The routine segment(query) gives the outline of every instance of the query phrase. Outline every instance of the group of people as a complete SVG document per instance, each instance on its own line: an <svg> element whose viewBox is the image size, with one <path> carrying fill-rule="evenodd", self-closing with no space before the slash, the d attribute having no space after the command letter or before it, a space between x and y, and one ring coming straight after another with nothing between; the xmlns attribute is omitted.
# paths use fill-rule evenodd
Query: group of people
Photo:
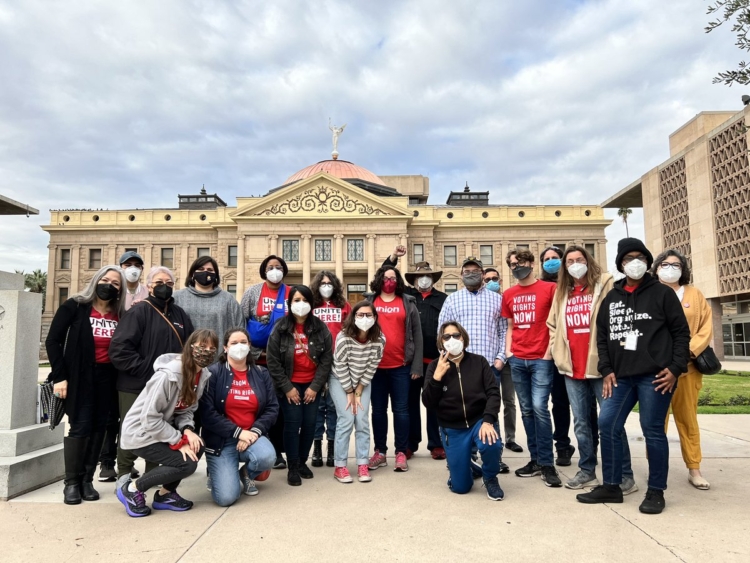
<svg viewBox="0 0 750 563"><path fill-rule="evenodd" d="M442 274L423 261L403 277L396 265L407 249L398 245L373 277L367 297L351 307L334 272L319 271L309 286L284 284L289 269L281 256L267 256L260 264L261 283L249 287L240 302L221 288L218 263L210 256L199 257L190 267L182 290L174 291L175 275L162 265L151 269L142 285L144 261L136 252L125 252L118 265L101 267L84 290L62 303L52 322L46 342L55 394L64 399L69 429L64 441L64 503L75 504L100 498L92 483L99 464L99 481L116 481L115 492L130 517L147 516L153 510L185 511L194 504L176 492L181 480L195 473L200 457L207 456L206 484L216 504L228 507L244 495L255 496L273 469L286 469L288 485L299 486L324 464L322 440L328 441L325 462L340 483L372 481L371 472L388 465L388 403L390 399L394 437L393 470L403 473L422 442L422 404L426 414L427 447L433 460L447 460L450 491L466 494L480 478L490 500L505 498L497 476L511 470L502 460L503 448L523 452L515 437L517 397L526 434L529 462L514 472L519 477L539 477L549 487L563 486L555 466L569 466L576 450L569 437L570 410L579 453L578 473L564 484L569 489L594 488L576 496L581 503L623 502L623 496L637 491L624 422L637 403L648 454L649 480L641 512L662 512L668 472L667 417L672 407L691 484L701 490L710 486L700 472L700 437L697 422L697 395L703 381L693 362L711 343L711 310L698 289L690 285L688 260L674 249L654 258L639 239L620 240L615 266L625 277L615 282L582 246L549 247L540 254L542 280L535 275L535 255L524 249L510 250L505 261L517 283L502 291L499 271L470 256L460 266L463 288L449 295L434 288ZM349 472L348 457L351 435L355 433L356 476ZM600 444L603 484L595 474ZM143 476L134 468L137 457L146 461ZM145 492L158 487L149 508ZM502 405L505 441L499 426Z"/></svg>

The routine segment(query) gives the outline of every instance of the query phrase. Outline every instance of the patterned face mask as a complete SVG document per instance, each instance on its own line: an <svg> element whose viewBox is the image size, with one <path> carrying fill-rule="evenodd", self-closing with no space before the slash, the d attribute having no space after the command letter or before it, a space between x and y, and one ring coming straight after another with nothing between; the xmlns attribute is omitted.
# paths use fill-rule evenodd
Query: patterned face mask
<svg viewBox="0 0 750 563"><path fill-rule="evenodd" d="M197 345L192 345L192 355L195 362L199 367L204 368L213 363L216 355L216 349L210 348L204 348Z"/></svg>

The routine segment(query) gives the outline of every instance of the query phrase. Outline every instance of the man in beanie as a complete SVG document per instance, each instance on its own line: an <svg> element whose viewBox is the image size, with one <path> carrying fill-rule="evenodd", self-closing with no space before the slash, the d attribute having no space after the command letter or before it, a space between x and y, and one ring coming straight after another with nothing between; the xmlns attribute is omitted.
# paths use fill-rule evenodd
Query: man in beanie
<svg viewBox="0 0 750 563"><path fill-rule="evenodd" d="M647 514L660 514L665 507L664 492L667 487L669 449L664 424L678 377L688 370L690 331L679 300L674 291L647 273L653 262L653 255L639 239L626 238L619 241L616 266L626 277L618 281L602 302L596 321L599 358L598 368L603 377L603 401L599 419L601 439L603 482L589 493L576 495L581 503L622 503L622 433L627 417L638 402L641 427L646 443L649 468L648 489L639 510Z"/></svg>

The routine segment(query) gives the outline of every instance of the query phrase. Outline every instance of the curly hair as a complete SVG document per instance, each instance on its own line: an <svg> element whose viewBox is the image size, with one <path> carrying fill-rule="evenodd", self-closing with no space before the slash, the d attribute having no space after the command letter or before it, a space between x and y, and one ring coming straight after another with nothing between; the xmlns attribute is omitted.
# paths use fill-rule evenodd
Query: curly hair
<svg viewBox="0 0 750 563"><path fill-rule="evenodd" d="M534 255L528 250L524 249L520 249L514 248L509 251L506 256L506 263L510 268L510 259L514 254L519 262L524 262L529 264L533 264L535 260Z"/></svg>
<svg viewBox="0 0 750 563"><path fill-rule="evenodd" d="M373 279L370 283L370 289L376 296L381 294L382 290L385 272L391 271L395 272L397 284L395 292L396 296L401 296L404 294L405 286L404 280L399 270L398 270L391 266L383 266L376 271Z"/></svg>
<svg viewBox="0 0 750 563"><path fill-rule="evenodd" d="M333 287L333 293L329 299L337 308L342 308L346 305L346 300L343 295L343 287L341 282L333 272L326 270L321 270L316 275L310 284L310 288L313 294L314 303L312 305L313 309L322 306L324 301L319 290L323 279L327 277Z"/></svg>
<svg viewBox="0 0 750 563"><path fill-rule="evenodd" d="M658 255L654 261L650 272L653 276L658 278L658 271L662 262L664 262L667 257L673 256L679 259L681 266L681 275L678 281L679 286L690 284L691 273L689 265L686 257L676 249L668 249Z"/></svg>

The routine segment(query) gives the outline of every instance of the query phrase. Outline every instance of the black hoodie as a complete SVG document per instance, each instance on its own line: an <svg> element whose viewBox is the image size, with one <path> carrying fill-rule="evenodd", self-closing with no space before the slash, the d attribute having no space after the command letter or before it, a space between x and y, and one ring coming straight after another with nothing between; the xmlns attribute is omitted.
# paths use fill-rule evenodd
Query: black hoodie
<svg viewBox="0 0 750 563"><path fill-rule="evenodd" d="M659 282L649 274L645 274L643 280L631 294L624 289L625 279L618 281L602 302L596 321L599 358L598 370L604 376L614 373L617 378L636 376L653 376L666 367L677 377L688 370L690 331L680 302L673 289ZM625 337L632 329L638 332L636 350L625 350Z"/></svg>

